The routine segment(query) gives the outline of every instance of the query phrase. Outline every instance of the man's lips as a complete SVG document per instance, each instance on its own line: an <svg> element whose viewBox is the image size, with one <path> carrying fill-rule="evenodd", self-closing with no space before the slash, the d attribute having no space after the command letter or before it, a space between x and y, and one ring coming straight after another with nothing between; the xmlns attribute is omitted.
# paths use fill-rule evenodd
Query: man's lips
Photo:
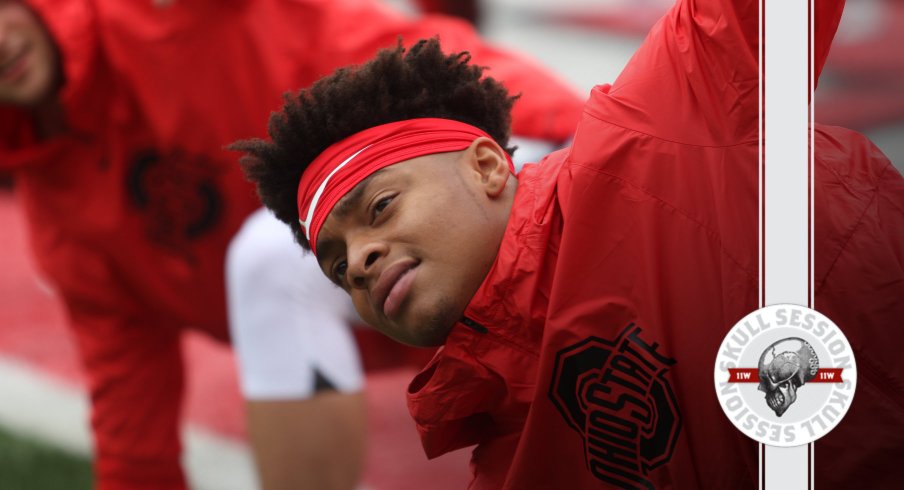
<svg viewBox="0 0 904 490"><path fill-rule="evenodd" d="M371 299L376 310L382 312L385 317L392 317L397 313L402 302L407 295L416 273L412 270L418 266L419 262L413 259L404 259L394 263L382 271L372 291Z"/></svg>
<svg viewBox="0 0 904 490"><path fill-rule="evenodd" d="M0 80L7 82L15 81L25 73L27 68L27 50L23 50L23 51L1 64L0 65Z"/></svg>

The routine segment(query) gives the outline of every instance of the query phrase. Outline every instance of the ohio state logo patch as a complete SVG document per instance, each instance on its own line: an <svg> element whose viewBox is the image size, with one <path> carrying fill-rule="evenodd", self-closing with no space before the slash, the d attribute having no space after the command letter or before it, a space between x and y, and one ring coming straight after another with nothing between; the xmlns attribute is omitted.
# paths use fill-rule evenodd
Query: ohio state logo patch
<svg viewBox="0 0 904 490"><path fill-rule="evenodd" d="M851 404L856 386L857 374L853 350L840 329L826 317L815 310L792 304L780 304L762 308L746 316L731 329L724 339L717 358L714 375L717 396L724 411L736 428L752 439L771 446L789 447L813 442L833 429L844 416Z"/></svg>
<svg viewBox="0 0 904 490"><path fill-rule="evenodd" d="M194 155L178 150L163 154L152 148L137 153L131 162L126 181L130 203L146 223L148 239L160 246L181 255L188 256L190 242L212 231L220 224L224 200L215 182L222 171L212 161L201 155Z"/></svg>
<svg viewBox="0 0 904 490"><path fill-rule="evenodd" d="M657 342L649 343L641 338L641 328L631 323L613 340L590 337L558 352L548 396L568 424L582 437L587 468L599 480L619 488L632 489L654 489L648 477L650 471L671 459L681 426L681 415L668 376L669 369L677 362L661 353Z"/></svg>

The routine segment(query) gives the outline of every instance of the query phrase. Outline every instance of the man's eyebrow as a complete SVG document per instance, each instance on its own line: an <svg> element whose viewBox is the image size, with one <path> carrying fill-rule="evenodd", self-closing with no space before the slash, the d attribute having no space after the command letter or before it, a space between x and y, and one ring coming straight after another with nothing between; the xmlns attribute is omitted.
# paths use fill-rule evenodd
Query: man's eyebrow
<svg viewBox="0 0 904 490"><path fill-rule="evenodd" d="M338 218L343 218L349 215L353 209L357 208L365 193L374 178L384 171L382 169L375 172L366 178L357 185L345 196L337 203L332 212ZM318 249L320 248L318 243Z"/></svg>
<svg viewBox="0 0 904 490"><path fill-rule="evenodd" d="M378 176L385 169L382 169L375 172L363 180L358 184L336 204L331 213L335 213L335 217L339 218L343 218L350 214L358 206L374 177ZM317 243L318 257L318 262L323 266L321 257L327 257L331 250L341 245L339 241L334 239L318 239Z"/></svg>

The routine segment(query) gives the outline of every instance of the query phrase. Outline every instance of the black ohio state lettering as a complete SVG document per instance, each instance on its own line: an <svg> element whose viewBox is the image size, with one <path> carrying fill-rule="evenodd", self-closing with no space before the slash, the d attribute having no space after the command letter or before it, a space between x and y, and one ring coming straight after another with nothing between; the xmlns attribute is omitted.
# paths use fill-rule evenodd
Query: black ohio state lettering
<svg viewBox="0 0 904 490"><path fill-rule="evenodd" d="M616 487L628 489L654 489L648 475L651 470L668 462L671 458L681 426L681 415L667 374L676 361L662 354L657 343L648 344L641 337L641 328L631 323L612 341L591 337L559 351L548 396L568 424L582 436L587 468L598 479Z"/></svg>

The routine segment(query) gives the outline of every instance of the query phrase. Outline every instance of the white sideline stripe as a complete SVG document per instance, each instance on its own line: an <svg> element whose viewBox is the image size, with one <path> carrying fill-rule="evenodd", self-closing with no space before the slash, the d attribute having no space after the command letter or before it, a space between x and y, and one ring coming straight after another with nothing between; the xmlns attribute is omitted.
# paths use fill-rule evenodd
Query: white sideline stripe
<svg viewBox="0 0 904 490"><path fill-rule="evenodd" d="M57 447L67 452L80 455L88 455L92 452L88 426L88 402L86 394L47 376L39 373L25 363L7 358L0 358L0 425L10 432L29 437L39 442Z"/></svg>
<svg viewBox="0 0 904 490"><path fill-rule="evenodd" d="M191 425L183 433L184 448L183 463L187 471L190 484L193 489L204 490L257 490L258 488L252 456L247 446L239 442L219 436L210 431Z"/></svg>
<svg viewBox="0 0 904 490"><path fill-rule="evenodd" d="M45 374L26 363L5 357L0 357L0 426L15 434L25 436L73 454L89 457L92 451L89 423L88 398L85 392ZM219 436L209 431L192 425L182 432L185 448L183 459L191 487L195 490L253 490L258 488L251 455L246 445L240 442Z"/></svg>

